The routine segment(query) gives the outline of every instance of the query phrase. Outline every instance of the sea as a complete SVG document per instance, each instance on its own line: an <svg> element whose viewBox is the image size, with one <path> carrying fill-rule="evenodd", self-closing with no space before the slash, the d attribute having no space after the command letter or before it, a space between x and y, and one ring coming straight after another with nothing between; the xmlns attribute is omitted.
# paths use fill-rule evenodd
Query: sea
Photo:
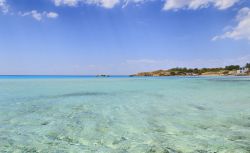
<svg viewBox="0 0 250 153"><path fill-rule="evenodd" d="M0 76L0 153L7 153L250 153L250 77L139 77L117 76L106 77L84 76Z"/></svg>

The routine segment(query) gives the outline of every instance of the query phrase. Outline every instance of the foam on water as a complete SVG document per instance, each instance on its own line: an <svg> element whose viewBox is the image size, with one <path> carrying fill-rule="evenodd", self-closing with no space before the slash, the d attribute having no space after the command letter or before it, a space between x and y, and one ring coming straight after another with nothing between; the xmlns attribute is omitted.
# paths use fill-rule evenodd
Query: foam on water
<svg viewBox="0 0 250 153"><path fill-rule="evenodd" d="M250 78L228 77L204 77L190 78L186 77L150 78L90 78L48 78L50 77L35 79L31 77L26 79L6 78L0 80L0 152L46 152L61 153L65 152L108 153L213 153L250 153Z"/></svg>

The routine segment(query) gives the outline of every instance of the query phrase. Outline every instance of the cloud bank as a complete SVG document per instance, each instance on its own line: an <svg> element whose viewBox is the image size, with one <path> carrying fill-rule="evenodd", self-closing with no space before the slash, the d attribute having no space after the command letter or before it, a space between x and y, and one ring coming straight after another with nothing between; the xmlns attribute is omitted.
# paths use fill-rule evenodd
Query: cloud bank
<svg viewBox="0 0 250 153"><path fill-rule="evenodd" d="M237 23L235 27L230 28L230 30L226 31L224 34L216 36L212 39L212 40L216 41L214 40L229 38L236 40L242 39L246 39L246 40L250 41L250 8L246 7L238 11L238 16L237 14L236 21Z"/></svg>
<svg viewBox="0 0 250 153"><path fill-rule="evenodd" d="M204 8L206 8L210 6L214 6L216 8L220 10L223 10L231 7L241 0L162 0L164 3L163 10L170 10L189 9L194 10ZM110 9L114 7L120 3L122 7L126 7L129 3L138 4L144 3L147 2L158 1L156 0L51 0L55 5L56 6L66 6L75 7L81 4L94 5L95 5L108 9ZM7 4L7 0L0 0L0 11L7 13L9 8Z"/></svg>
<svg viewBox="0 0 250 153"><path fill-rule="evenodd" d="M92 5L96 5L106 8L113 8L114 6L120 2L120 0L53 0L55 5L58 6L64 5L69 6L76 6L80 4L81 3L89 4Z"/></svg>
<svg viewBox="0 0 250 153"><path fill-rule="evenodd" d="M171 10L186 9L190 9L194 10L202 8L207 8L205 7L213 6L218 9L223 10L231 7L241 0L165 0L163 10ZM76 6L80 4L81 3L87 4L96 5L106 8L112 8L116 5L119 4L123 4L121 5L125 6L129 3L140 3L152 1L157 1L155 0L52 0L56 6L66 5L67 6Z"/></svg>
<svg viewBox="0 0 250 153"><path fill-rule="evenodd" d="M166 0L164 5L163 10L172 10L187 9L194 10L204 8L206 8L210 6L214 6L216 8L220 10L223 10L231 7L238 2L240 1L238 0Z"/></svg>
<svg viewBox="0 0 250 153"><path fill-rule="evenodd" d="M105 8L109 9L112 8L118 4L122 4L123 6L123 7L129 4L130 3L140 3L148 1L153 1L151 0L52 0L56 6L60 6L62 5L69 6L73 7L78 5L82 3L84 4L95 5Z"/></svg>

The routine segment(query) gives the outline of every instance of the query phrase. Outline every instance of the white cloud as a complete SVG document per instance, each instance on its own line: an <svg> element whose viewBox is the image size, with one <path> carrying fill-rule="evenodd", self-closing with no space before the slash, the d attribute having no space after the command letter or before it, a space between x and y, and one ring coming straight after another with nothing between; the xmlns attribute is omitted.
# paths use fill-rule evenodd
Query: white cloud
<svg viewBox="0 0 250 153"><path fill-rule="evenodd" d="M54 12L49 12L43 11L45 12L38 12L37 10L33 10L31 11L22 13L21 11L19 14L19 15L24 16L30 16L34 18L35 20L40 21L45 17L50 18L57 18L58 16L58 14Z"/></svg>
<svg viewBox="0 0 250 153"><path fill-rule="evenodd" d="M23 16L31 16L35 19L39 21L42 20L42 13L37 12L36 10L31 10L33 11L22 13L23 14L19 13Z"/></svg>
<svg viewBox="0 0 250 153"><path fill-rule="evenodd" d="M57 18L59 16L58 13L53 12L49 12L47 13L46 14L47 18Z"/></svg>
<svg viewBox="0 0 250 153"><path fill-rule="evenodd" d="M106 8L112 8L121 1L119 0L53 0L56 6L64 5L71 6L76 6L80 3L90 4L92 5L96 5Z"/></svg>
<svg viewBox="0 0 250 153"><path fill-rule="evenodd" d="M214 0L214 6L220 9L226 9L230 7L231 7L238 2L240 1L238 0Z"/></svg>
<svg viewBox="0 0 250 153"><path fill-rule="evenodd" d="M211 5L221 10L226 9L233 6L235 4L240 0L166 0L164 5L163 10L173 10L186 9L197 10L195 9L205 8L211 6Z"/></svg>
<svg viewBox="0 0 250 153"><path fill-rule="evenodd" d="M127 5L132 4L136 4L137 6L146 2L150 2L155 1L157 0L123 0L123 1L122 5L123 3L122 8L125 8Z"/></svg>
<svg viewBox="0 0 250 153"><path fill-rule="evenodd" d="M111 8L115 6L115 5L119 3L119 0L99 0L99 5L100 5L105 8Z"/></svg>
<svg viewBox="0 0 250 153"><path fill-rule="evenodd" d="M76 6L80 0L53 0L56 6L65 5L72 6Z"/></svg>
<svg viewBox="0 0 250 153"><path fill-rule="evenodd" d="M0 0L0 11L4 12L2 13L7 13L9 8L9 6L7 4L6 0Z"/></svg>
<svg viewBox="0 0 250 153"><path fill-rule="evenodd" d="M118 4L122 4L123 7L127 6L130 3L135 3L137 4L142 3L148 1L155 1L153 0L52 0L56 6L66 5L67 6L71 6L73 7L79 5L80 3L94 5L101 6L101 7L109 9L112 8Z"/></svg>
<svg viewBox="0 0 250 153"><path fill-rule="evenodd" d="M215 36L212 40L216 41L214 40L229 38L237 40L240 39L246 39L250 41L250 8L244 7L246 8L242 8L238 13L237 18L236 16L237 25L224 33L224 34L217 36Z"/></svg>
<svg viewBox="0 0 250 153"><path fill-rule="evenodd" d="M189 9L193 9L204 8L209 6L212 5L217 8L222 10L230 7L237 3L237 2L241 0L165 0L164 8L162 9L167 10L172 10L185 9L183 8ZM112 8L116 5L120 3L124 7L128 5L130 3L140 4L141 3L153 1L158 1L156 0L52 0L56 6L64 5L71 6L76 6L81 3L89 4L93 5L97 5L106 8Z"/></svg>

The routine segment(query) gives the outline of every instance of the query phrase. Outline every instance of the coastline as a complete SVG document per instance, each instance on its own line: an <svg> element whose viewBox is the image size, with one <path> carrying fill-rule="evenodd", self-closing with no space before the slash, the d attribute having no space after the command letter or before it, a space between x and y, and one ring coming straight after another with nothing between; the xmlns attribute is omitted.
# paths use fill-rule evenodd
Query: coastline
<svg viewBox="0 0 250 153"><path fill-rule="evenodd" d="M144 77L148 76L155 77L159 77L176 76L216 76L214 77L223 76L250 76L250 71L249 71L242 73L235 69L233 70L227 70L223 68L213 68L195 69L178 68L174 68L174 69L163 70L159 70L148 72L138 72L140 73L130 75L131 77L138 76Z"/></svg>

